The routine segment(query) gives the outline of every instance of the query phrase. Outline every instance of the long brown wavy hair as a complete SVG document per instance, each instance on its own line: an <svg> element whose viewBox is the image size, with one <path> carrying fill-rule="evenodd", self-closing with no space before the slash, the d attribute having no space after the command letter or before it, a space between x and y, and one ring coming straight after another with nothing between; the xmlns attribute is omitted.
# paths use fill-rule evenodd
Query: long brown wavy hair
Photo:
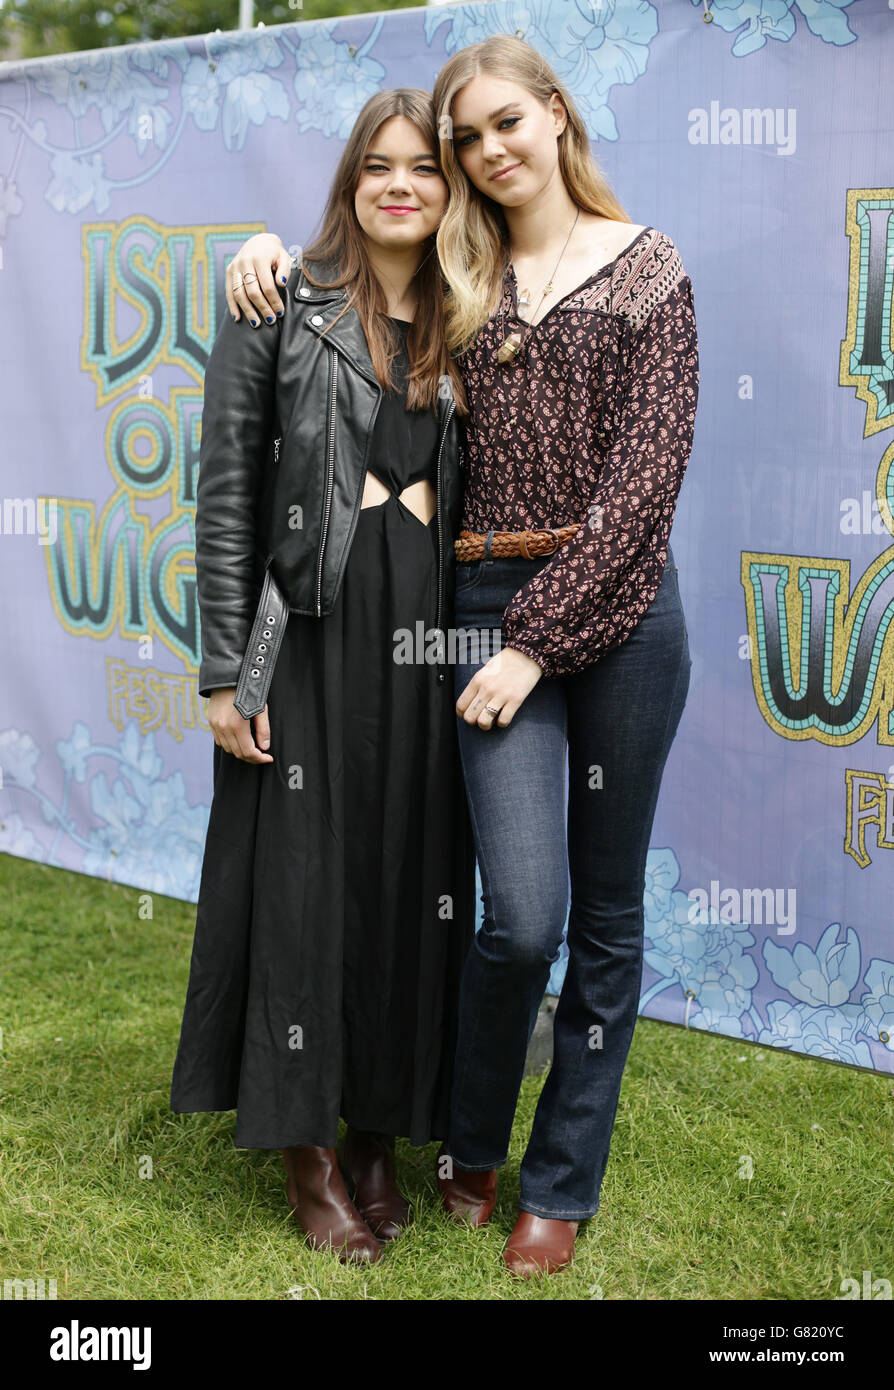
<svg viewBox="0 0 894 1390"><path fill-rule="evenodd" d="M570 197L582 210L628 223L632 222L593 157L587 130L566 88L536 49L517 37L498 34L456 52L438 73L433 96L439 134L440 160L448 184L449 201L436 237L439 259L449 287L445 315L445 337L450 352L464 352L498 304L509 248L508 231L502 207L477 189L466 176L457 159L453 143L452 103L459 90L480 73L515 82L547 107L553 91L559 94L567 113L567 124L557 139L559 169Z"/></svg>
<svg viewBox="0 0 894 1390"><path fill-rule="evenodd" d="M366 153L379 127L392 116L403 116L413 123L431 147L435 163L439 162L437 133L432 97L420 88L401 88L374 93L359 113L337 167L322 217L320 234L303 251L303 269L308 281L315 286L349 287L348 302L334 322L352 307L357 311L364 329L375 374L385 391L394 387L390 367L397 350L397 335L387 316L387 298L365 252L364 234L355 212L354 197ZM447 374L453 386L457 415L466 416L468 408L460 374L445 344L445 300L447 287L438 258L434 233L421 246L416 313L406 336L410 370L407 385L407 409L437 408L440 375ZM307 260L333 260L341 272L335 281L321 282L308 271Z"/></svg>

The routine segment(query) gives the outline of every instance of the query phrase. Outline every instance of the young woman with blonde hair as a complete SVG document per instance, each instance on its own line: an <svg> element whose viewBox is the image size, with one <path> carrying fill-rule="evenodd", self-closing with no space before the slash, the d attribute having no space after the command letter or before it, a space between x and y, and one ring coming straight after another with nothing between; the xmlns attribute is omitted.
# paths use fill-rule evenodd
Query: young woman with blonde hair
<svg viewBox="0 0 894 1390"><path fill-rule="evenodd" d="M483 887L484 919L464 966L449 1134L439 1158L438 1179L448 1211L476 1226L488 1220L495 1206L497 1171L506 1161L527 1046L568 916L568 969L554 1019L554 1053L521 1166L520 1211L503 1256L509 1269L522 1276L559 1269L572 1258L578 1225L596 1213L642 982L644 868L663 770L686 701L691 662L669 533L692 442L698 394L698 348L691 282L672 238L651 225L633 226L599 170L571 96L539 54L521 39L498 35L454 54L438 74L434 96L449 203L436 242L449 289L445 332L460 367L469 408L454 620L458 628L501 628L503 649L487 662L458 662L455 682L462 760ZM243 253L268 284L272 242L258 237Z"/></svg>

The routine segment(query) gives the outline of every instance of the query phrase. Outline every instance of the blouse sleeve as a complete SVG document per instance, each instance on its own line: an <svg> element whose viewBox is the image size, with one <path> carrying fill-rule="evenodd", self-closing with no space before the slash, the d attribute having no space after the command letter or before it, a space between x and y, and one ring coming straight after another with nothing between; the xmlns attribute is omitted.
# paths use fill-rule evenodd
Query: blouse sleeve
<svg viewBox="0 0 894 1390"><path fill-rule="evenodd" d="M671 290L654 306L633 337L617 430L600 472L600 480L579 530L512 599L503 616L504 644L530 655L548 676L574 674L629 637L656 596L667 558L667 545L678 495L692 446L699 377L697 336L691 282L683 273Z"/></svg>

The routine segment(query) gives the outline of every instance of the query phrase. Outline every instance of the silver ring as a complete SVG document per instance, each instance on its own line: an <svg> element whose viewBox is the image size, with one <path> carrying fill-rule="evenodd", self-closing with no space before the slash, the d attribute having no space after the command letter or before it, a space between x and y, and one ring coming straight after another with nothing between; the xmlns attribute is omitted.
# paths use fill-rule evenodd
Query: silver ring
<svg viewBox="0 0 894 1390"><path fill-rule="evenodd" d="M242 277L237 281L234 280L234 289L240 288L243 282Z"/></svg>
<svg viewBox="0 0 894 1390"><path fill-rule="evenodd" d="M243 282L246 282L250 279L258 279L257 275L253 272L248 272L243 278Z"/></svg>
<svg viewBox="0 0 894 1390"><path fill-rule="evenodd" d="M500 709L495 709L489 705L485 705L485 710L493 715L496 715L500 713Z"/></svg>

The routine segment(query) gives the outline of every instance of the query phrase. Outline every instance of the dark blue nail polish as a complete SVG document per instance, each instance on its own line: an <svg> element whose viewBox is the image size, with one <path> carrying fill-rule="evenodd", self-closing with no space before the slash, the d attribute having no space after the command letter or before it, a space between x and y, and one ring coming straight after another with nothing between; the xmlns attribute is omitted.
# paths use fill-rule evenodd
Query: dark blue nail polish
<svg viewBox="0 0 894 1390"><path fill-rule="evenodd" d="M274 321L274 317L269 315L267 316L266 317L266 322L269 323L273 323Z"/></svg>
<svg viewBox="0 0 894 1390"><path fill-rule="evenodd" d="M234 322L238 322L238 316L234 314L232 317Z"/></svg>
<svg viewBox="0 0 894 1390"><path fill-rule="evenodd" d="M258 326L259 321L252 318L251 322L252 326Z"/></svg>
<svg viewBox="0 0 894 1390"><path fill-rule="evenodd" d="M277 312L277 317L282 317L283 313L283 309L279 309Z"/></svg>
<svg viewBox="0 0 894 1390"><path fill-rule="evenodd" d="M282 285L287 283L287 278L285 274L284 273L281 277L281 281Z"/></svg>

